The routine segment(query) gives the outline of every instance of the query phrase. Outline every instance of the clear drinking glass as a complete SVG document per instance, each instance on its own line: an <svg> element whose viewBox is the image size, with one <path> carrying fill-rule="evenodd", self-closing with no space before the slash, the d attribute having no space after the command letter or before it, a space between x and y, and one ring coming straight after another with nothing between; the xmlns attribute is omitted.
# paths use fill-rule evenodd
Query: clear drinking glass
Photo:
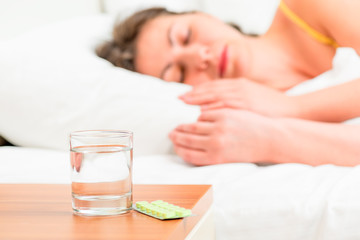
<svg viewBox="0 0 360 240"><path fill-rule="evenodd" d="M74 213L78 215L90 216L115 215L128 212L132 207L132 171L133 149L133 133L129 131L113 130L89 130L87 131L77 131L70 134L70 148L72 191L72 205Z"/></svg>

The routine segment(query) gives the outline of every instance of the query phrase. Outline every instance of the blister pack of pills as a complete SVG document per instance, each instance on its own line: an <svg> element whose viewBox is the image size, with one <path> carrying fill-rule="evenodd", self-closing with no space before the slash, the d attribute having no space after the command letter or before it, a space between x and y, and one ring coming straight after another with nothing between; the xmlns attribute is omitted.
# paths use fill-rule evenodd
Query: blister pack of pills
<svg viewBox="0 0 360 240"><path fill-rule="evenodd" d="M137 211L152 217L163 220L170 219L175 219L187 217L191 215L192 213L190 209L186 209L179 206L177 206L161 200L157 200L152 202L143 201L139 201L134 204L133 209Z"/></svg>

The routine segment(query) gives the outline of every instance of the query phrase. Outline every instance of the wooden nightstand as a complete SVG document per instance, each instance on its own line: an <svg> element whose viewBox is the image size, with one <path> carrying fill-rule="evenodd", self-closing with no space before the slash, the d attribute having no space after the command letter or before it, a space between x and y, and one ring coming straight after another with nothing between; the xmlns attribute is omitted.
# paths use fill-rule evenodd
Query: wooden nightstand
<svg viewBox="0 0 360 240"><path fill-rule="evenodd" d="M110 240L114 239L139 240L151 239L156 240L167 239L171 240L184 239L188 240L201 239L211 240L215 238L215 230L211 211L212 199L212 185L134 185L134 201L146 200L151 201L160 199L192 210L194 215L183 219L162 221L134 211L121 215L109 217L81 217L73 215L71 205L71 185L57 184L0 184L0 239L22 240L59 239L84 240L103 239Z"/></svg>

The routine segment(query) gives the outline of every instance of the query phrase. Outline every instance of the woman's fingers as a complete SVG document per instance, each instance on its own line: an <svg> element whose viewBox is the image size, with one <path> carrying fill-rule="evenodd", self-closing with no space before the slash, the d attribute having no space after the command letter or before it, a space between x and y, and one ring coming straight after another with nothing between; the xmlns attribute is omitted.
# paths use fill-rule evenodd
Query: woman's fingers
<svg viewBox="0 0 360 240"><path fill-rule="evenodd" d="M73 152L71 152L71 167L72 169L75 168L77 172L80 172L80 170L82 162L82 156L83 158L82 154Z"/></svg>
<svg viewBox="0 0 360 240"><path fill-rule="evenodd" d="M204 93L196 94L190 93L192 94L188 94L180 96L179 97L181 100L188 104L195 105L200 105L209 103L214 102L217 100L217 96L215 94L209 93Z"/></svg>
<svg viewBox="0 0 360 240"><path fill-rule="evenodd" d="M219 102L215 102L201 105L201 111L205 111L209 110L222 108L225 107L225 103L221 101L217 101Z"/></svg>
<svg viewBox="0 0 360 240"><path fill-rule="evenodd" d="M206 158L206 153L205 151L189 148L182 146L178 145L174 145L174 149L177 154L178 155L185 161L191 164L200 166L204 165L208 165L210 163L207 163Z"/></svg>
<svg viewBox="0 0 360 240"><path fill-rule="evenodd" d="M208 160L208 150L210 142L211 136L214 126L214 124L210 122L198 122L190 124L184 124L180 125L169 134L169 136L174 145L174 149L177 154L183 159L188 162L194 165L206 165L211 164Z"/></svg>
<svg viewBox="0 0 360 240"><path fill-rule="evenodd" d="M196 105L200 105L202 106L211 104L216 103L222 103L220 102L227 103L230 99L230 101L234 100L241 101L242 97L238 92L234 91L231 89L218 88L214 88L214 89L206 91L192 91L184 95L178 97L187 104Z"/></svg>
<svg viewBox="0 0 360 240"><path fill-rule="evenodd" d="M213 124L208 122L194 122L196 123L187 124L183 124L178 126L175 130L194 134L205 135L209 134L213 129Z"/></svg>
<svg viewBox="0 0 360 240"><path fill-rule="evenodd" d="M200 105L213 102L218 100L218 99L222 97L222 95L231 93L233 88L234 88L233 85L227 84L223 84L228 82L224 81L214 81L212 82L207 82L193 88L191 91L184 94L179 97L182 100L187 104Z"/></svg>
<svg viewBox="0 0 360 240"><path fill-rule="evenodd" d="M211 110L224 108L241 109L246 109L245 105L242 101L238 100L222 100L224 101L219 101L207 104L201 105L201 111L206 111Z"/></svg>
<svg viewBox="0 0 360 240"><path fill-rule="evenodd" d="M176 129L171 132L169 136L174 145L174 149L177 154L183 159L188 162L195 165L206 165L206 157L209 138L209 134L211 133L213 128L213 124L209 122L195 122L197 123L179 125Z"/></svg>
<svg viewBox="0 0 360 240"><path fill-rule="evenodd" d="M173 130L175 131L171 132L169 136L172 141L175 145L180 145L188 148L200 150L204 150L205 147L207 142L207 137L203 135L198 135L190 133L178 131L179 130Z"/></svg>
<svg viewBox="0 0 360 240"><path fill-rule="evenodd" d="M228 109L224 109L223 108L219 109L214 109L202 112L198 119L198 121L203 122L214 122L223 119L226 114L226 113Z"/></svg>

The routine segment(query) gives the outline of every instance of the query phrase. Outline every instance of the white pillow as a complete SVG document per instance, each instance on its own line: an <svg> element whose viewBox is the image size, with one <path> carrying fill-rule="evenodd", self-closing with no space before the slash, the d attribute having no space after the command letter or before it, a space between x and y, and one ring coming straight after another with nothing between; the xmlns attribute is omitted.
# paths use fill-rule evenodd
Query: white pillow
<svg viewBox="0 0 360 240"><path fill-rule="evenodd" d="M280 0L199 0L184 0L180 1L176 0L135 0L129 1L107 0L103 0L103 8L105 12L112 14L118 15L120 19L126 17L135 11L149 7L162 6L174 11L188 11L197 10L209 13L227 22L232 22L238 24L244 32L261 34L266 32L272 21L278 6Z"/></svg>
<svg viewBox="0 0 360 240"><path fill-rule="evenodd" d="M108 37L113 25L113 18L105 15L83 17L53 24L37 29L10 41L0 43L0 134L13 144L30 147L42 147L58 149L68 149L68 136L71 131L90 129L126 129L134 132L134 153L138 155L153 154L163 154L171 152L171 144L167 134L178 124L195 121L200 111L197 107L185 105L176 97L182 93L190 90L190 86L174 83L167 83L155 78L138 74L113 66L107 61L96 56L94 49L96 45Z"/></svg>
<svg viewBox="0 0 360 240"><path fill-rule="evenodd" d="M151 7L164 7L172 11L188 11L199 10L202 6L201 0L180 0L182 1L176 0L145 0L147 1L141 0L123 1L115 0L103 0L103 8L105 12L110 14L117 15L121 19L126 17L136 11Z"/></svg>
<svg viewBox="0 0 360 240"><path fill-rule="evenodd" d="M238 24L244 32L249 33L262 34L266 32L271 24L274 16L278 7L280 0L220 0L202 0L202 10L219 18L226 22L232 22Z"/></svg>

